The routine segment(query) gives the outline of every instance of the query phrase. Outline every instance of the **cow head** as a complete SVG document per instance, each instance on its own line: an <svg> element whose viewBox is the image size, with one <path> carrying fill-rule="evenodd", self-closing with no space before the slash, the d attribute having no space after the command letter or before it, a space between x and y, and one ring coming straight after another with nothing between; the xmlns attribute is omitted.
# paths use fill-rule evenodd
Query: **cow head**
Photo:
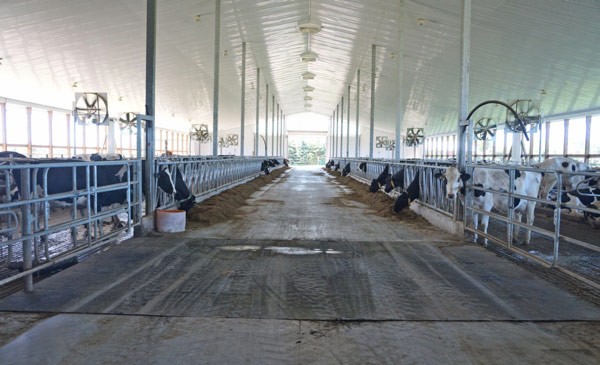
<svg viewBox="0 0 600 365"><path fill-rule="evenodd" d="M455 199L460 191L464 191L465 182L471 178L471 175L466 173L462 173L455 167L448 167L444 174L438 173L434 175L437 178L444 179L446 183L447 198L451 199Z"/></svg>
<svg viewBox="0 0 600 365"><path fill-rule="evenodd" d="M392 175L391 175L387 177L385 186L384 190L387 194L388 193L392 190L399 187L404 189L404 169L401 169L401 170Z"/></svg>
<svg viewBox="0 0 600 365"><path fill-rule="evenodd" d="M358 169L364 172L365 174L367 171L367 166L366 162L361 162L360 164L359 162Z"/></svg>
<svg viewBox="0 0 600 365"><path fill-rule="evenodd" d="M350 172L350 163L349 164L348 162L342 171L342 176L347 176Z"/></svg>
<svg viewBox="0 0 600 365"><path fill-rule="evenodd" d="M195 196L190 191L180 171L177 167L174 166L173 173L167 168L163 168L159 171L158 182L158 187L166 193L169 194L174 194L174 198L178 205L179 209L187 211L195 205Z"/></svg>
<svg viewBox="0 0 600 365"><path fill-rule="evenodd" d="M585 219L592 227L597 229L600 228L600 201L596 201L586 206L587 208L592 209L597 211L597 213L596 213L585 211L584 214Z"/></svg>
<svg viewBox="0 0 600 365"><path fill-rule="evenodd" d="M406 207L410 205L409 195L405 192L404 191L396 200L393 209L394 212L397 213L404 209Z"/></svg>

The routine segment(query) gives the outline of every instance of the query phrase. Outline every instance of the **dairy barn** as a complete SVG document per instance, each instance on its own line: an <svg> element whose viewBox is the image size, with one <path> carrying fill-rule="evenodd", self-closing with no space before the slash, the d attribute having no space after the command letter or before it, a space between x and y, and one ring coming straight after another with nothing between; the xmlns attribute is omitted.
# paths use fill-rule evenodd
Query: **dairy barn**
<svg viewBox="0 0 600 365"><path fill-rule="evenodd" d="M597 364L600 356L600 3L596 0L48 0L2 0L0 12L0 364Z"/></svg>

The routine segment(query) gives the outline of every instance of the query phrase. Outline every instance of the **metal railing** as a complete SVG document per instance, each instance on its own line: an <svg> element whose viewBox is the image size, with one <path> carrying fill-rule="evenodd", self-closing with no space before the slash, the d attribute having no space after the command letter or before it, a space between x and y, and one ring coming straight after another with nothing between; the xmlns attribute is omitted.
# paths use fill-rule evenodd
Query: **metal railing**
<svg viewBox="0 0 600 365"><path fill-rule="evenodd" d="M600 214L597 209L576 205L572 202L564 203L558 193L556 202L516 194L510 189L503 191L484 189L484 191L505 196L509 201L515 198L536 202L536 220L532 226L516 220L511 210L501 214L494 210L486 212L469 205L455 207L455 201L446 198L445 183L433 176L437 172L445 172L446 168L453 165L452 161L436 160L399 160L359 159L333 158L335 162L340 162L340 172L347 163L351 164L350 176L367 183L378 177L388 163L391 175L403 168L406 188L414 178L416 171L420 171L419 183L420 189L420 203L456 222L462 222L465 231L487 239L508 249L514 253L535 261L547 267L555 268L596 288L600 288L600 240L596 238L600 236L592 227L582 221L581 216L586 212L590 214ZM563 181L567 181L573 176L583 176L582 180L588 181L600 179L600 171L587 171L565 172L539 169L525 166L490 164L483 165L469 164L466 169L481 167L506 171L512 176L518 171L531 171L556 175L557 191L562 191ZM534 236L529 245L514 245L512 232L514 226L531 231ZM481 229L474 230L471 220L473 212L490 215L490 229L486 235ZM568 209L579 213L578 219L566 214L561 214L561 209ZM466 185L468 197L473 195L473 188L470 181ZM357 165L364 161L367 165L367 172L359 170Z"/></svg>
<svg viewBox="0 0 600 365"><path fill-rule="evenodd" d="M32 274L68 259L88 253L130 235L132 228L140 224L144 206L142 192L142 160L125 160L94 162L73 161L69 160L59 161L5 159L0 166L0 286L20 278L25 277L27 291L32 289ZM154 171L155 187L159 169L169 168L174 176L180 174L191 192L198 200L259 176L264 158L246 158L190 156L182 157L156 158ZM102 174L104 168L110 167L114 170L123 167L123 178L117 182L105 185L98 184L98 176ZM156 209L168 209L177 206L174 195L169 195L156 188L153 193L157 204ZM120 191L126 198L124 203L102 208L98 205L102 195ZM49 175L55 177L58 170L63 173L62 182L70 187L58 193L50 193L58 181L50 181ZM106 230L102 221L125 218L125 224ZM13 195L14 189L18 188L19 196ZM20 181L20 186L15 186L15 181ZM282 162L281 158L270 156Z"/></svg>

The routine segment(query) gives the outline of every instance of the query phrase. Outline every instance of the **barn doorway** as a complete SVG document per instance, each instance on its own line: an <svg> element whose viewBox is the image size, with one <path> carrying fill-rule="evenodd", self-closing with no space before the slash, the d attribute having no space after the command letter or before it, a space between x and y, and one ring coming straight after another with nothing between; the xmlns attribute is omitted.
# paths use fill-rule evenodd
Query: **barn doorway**
<svg viewBox="0 0 600 365"><path fill-rule="evenodd" d="M288 117L288 148L287 153L288 159L292 165L324 165L326 161L327 147L326 149L327 138L328 118L314 113L303 113Z"/></svg>

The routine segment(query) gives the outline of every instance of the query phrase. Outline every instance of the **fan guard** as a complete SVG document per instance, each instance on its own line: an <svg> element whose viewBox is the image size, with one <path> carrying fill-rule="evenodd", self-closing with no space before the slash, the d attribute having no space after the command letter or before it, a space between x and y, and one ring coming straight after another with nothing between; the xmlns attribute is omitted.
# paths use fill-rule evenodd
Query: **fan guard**
<svg viewBox="0 0 600 365"><path fill-rule="evenodd" d="M137 117L137 113L133 112L124 112L119 115L119 117L118 121L120 125L121 130L130 129L132 129L136 127Z"/></svg>
<svg viewBox="0 0 600 365"><path fill-rule="evenodd" d="M405 141L406 145L409 146L415 146L423 143L424 139L424 137L423 128L408 128L407 131L407 135Z"/></svg>
<svg viewBox="0 0 600 365"><path fill-rule="evenodd" d="M386 148L386 144L387 145L389 140L387 136L376 136L376 148Z"/></svg>
<svg viewBox="0 0 600 365"><path fill-rule="evenodd" d="M194 124L190 133L191 136L197 141L201 143L208 143L211 139L207 124Z"/></svg>
<svg viewBox="0 0 600 365"><path fill-rule="evenodd" d="M239 140L238 134L228 134L227 137L227 144L230 146L238 146Z"/></svg>
<svg viewBox="0 0 600 365"><path fill-rule="evenodd" d="M539 105L540 105L539 101L527 99L516 99L514 100L509 100L508 104L514 109L521 119L525 128L539 124L541 120L541 115ZM523 132L521 125L510 111L511 110L507 110L506 119L506 125L512 132Z"/></svg>
<svg viewBox="0 0 600 365"><path fill-rule="evenodd" d="M84 93L75 93L74 117L76 122L80 124L88 124L90 123L98 125L108 125L109 121L107 98L107 93L98 93L86 92Z"/></svg>
<svg viewBox="0 0 600 365"><path fill-rule="evenodd" d="M473 128L474 133L475 137L479 140L493 140L495 137L497 126L495 122L491 118L487 117L481 117L475 124Z"/></svg>

